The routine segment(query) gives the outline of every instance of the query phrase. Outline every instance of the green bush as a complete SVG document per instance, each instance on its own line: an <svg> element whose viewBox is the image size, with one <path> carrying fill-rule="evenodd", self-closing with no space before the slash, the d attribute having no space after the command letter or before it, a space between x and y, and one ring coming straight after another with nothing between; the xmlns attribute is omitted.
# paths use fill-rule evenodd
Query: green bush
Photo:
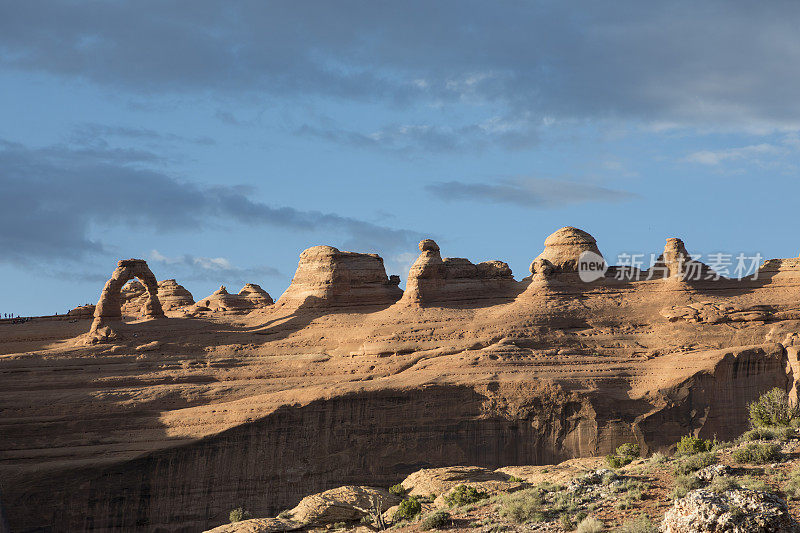
<svg viewBox="0 0 800 533"><path fill-rule="evenodd" d="M797 406L790 402L787 393L783 390L776 387L760 396L757 400L749 404L750 423L755 427L766 426L790 426L793 419L797 418L800 413Z"/></svg>
<svg viewBox="0 0 800 533"><path fill-rule="evenodd" d="M789 478L784 484L782 488L787 498L791 499L796 500L800 499L800 468L794 470L789 474Z"/></svg>
<svg viewBox="0 0 800 533"><path fill-rule="evenodd" d="M525 482L525 480L524 479L514 475L510 475L508 479L508 482L516 483L521 482Z"/></svg>
<svg viewBox="0 0 800 533"><path fill-rule="evenodd" d="M620 533L658 533L659 529L647 516L642 515L640 517L628 520L619 528L616 531Z"/></svg>
<svg viewBox="0 0 800 533"><path fill-rule="evenodd" d="M796 433L795 429L790 427L778 427L760 426L747 431L739 439L740 442L744 442L762 440L776 440L785 441L791 439Z"/></svg>
<svg viewBox="0 0 800 533"><path fill-rule="evenodd" d="M388 489L389 493L397 496L404 497L407 491L402 484L397 484L392 486Z"/></svg>
<svg viewBox="0 0 800 533"><path fill-rule="evenodd" d="M719 494L735 489L740 488L740 486L735 479L727 476L715 476L709 486L709 489L713 492Z"/></svg>
<svg viewBox="0 0 800 533"><path fill-rule="evenodd" d="M229 515L229 519L230 523L239 522L251 518L252 516L249 511L245 510L243 507L239 507L230 511Z"/></svg>
<svg viewBox="0 0 800 533"><path fill-rule="evenodd" d="M559 522L562 528L566 531L571 531L574 529L574 525L570 516L569 513L564 512L559 515Z"/></svg>
<svg viewBox="0 0 800 533"><path fill-rule="evenodd" d="M599 520L593 517L588 517L579 523L576 529L576 533L599 533L603 531L604 527L603 523Z"/></svg>
<svg viewBox="0 0 800 533"><path fill-rule="evenodd" d="M718 462L716 454L709 452L703 452L682 458L681 460L677 461L673 469L675 475L683 475L692 473L703 468L717 463Z"/></svg>
<svg viewBox="0 0 800 533"><path fill-rule="evenodd" d="M451 506L459 506L471 504L486 498L489 497L487 493L479 490L474 487L462 484L454 488L449 494L445 495L444 499L447 504Z"/></svg>
<svg viewBox="0 0 800 533"><path fill-rule="evenodd" d="M449 513L442 511L435 511L424 518L421 523L420 528L422 530L440 529L446 526L450 521L451 517Z"/></svg>
<svg viewBox="0 0 800 533"><path fill-rule="evenodd" d="M712 441L702 439L689 435L681 438L681 440L677 445L676 454L682 456L711 451L714 445Z"/></svg>
<svg viewBox="0 0 800 533"><path fill-rule="evenodd" d="M397 517L407 519L412 519L422 511L422 507L420 501L414 497L405 499L401 502L395 515Z"/></svg>
<svg viewBox="0 0 800 533"><path fill-rule="evenodd" d="M641 451L639 445L634 443L627 443L619 446L614 454L609 454L606 458L607 464L612 468L619 468L628 464L640 456Z"/></svg>
<svg viewBox="0 0 800 533"><path fill-rule="evenodd" d="M763 464L774 462L780 457L780 446L773 443L750 443L733 451L732 457L735 462L740 463Z"/></svg>
<svg viewBox="0 0 800 533"><path fill-rule="evenodd" d="M739 479L739 483L741 487L751 490L757 491L768 492L773 492L773 490L767 483L760 479L747 475Z"/></svg>
<svg viewBox="0 0 800 533"><path fill-rule="evenodd" d="M688 491L703 487L703 483L694 475L687 475L685 474L676 476L676 485L673 491L673 497L677 499L685 496Z"/></svg>
<svg viewBox="0 0 800 533"><path fill-rule="evenodd" d="M535 489L525 489L505 496L501 504L500 515L505 518L513 522L521 524L530 521L537 521L542 515L542 507L543 501L540 492Z"/></svg>

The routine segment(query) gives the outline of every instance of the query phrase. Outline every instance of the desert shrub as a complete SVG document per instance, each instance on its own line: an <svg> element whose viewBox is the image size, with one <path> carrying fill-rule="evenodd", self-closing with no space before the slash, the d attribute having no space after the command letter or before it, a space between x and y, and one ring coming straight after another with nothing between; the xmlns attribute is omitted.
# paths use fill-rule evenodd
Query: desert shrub
<svg viewBox="0 0 800 533"><path fill-rule="evenodd" d="M336 522L332 524L331 528L334 530L344 529L348 527L348 526L347 522L346 522L340 521L342 522Z"/></svg>
<svg viewBox="0 0 800 533"><path fill-rule="evenodd" d="M578 507L578 503L575 492L560 491L560 492L555 493L550 506L550 510L554 512L563 512L561 511L575 512Z"/></svg>
<svg viewBox="0 0 800 533"><path fill-rule="evenodd" d="M508 481L513 483L516 482L525 482L525 480L524 479L514 475L510 475L508 479Z"/></svg>
<svg viewBox="0 0 800 533"><path fill-rule="evenodd" d="M750 423L755 427L766 426L787 426L791 425L793 419L798 418L799 413L797 405L791 403L786 392L781 389L776 387L760 396L757 400L749 404Z"/></svg>
<svg viewBox="0 0 800 533"><path fill-rule="evenodd" d="M474 503L480 500L489 497L487 493L479 490L474 487L462 484L457 486L449 494L445 495L444 500L451 506L460 506Z"/></svg>
<svg viewBox="0 0 800 533"><path fill-rule="evenodd" d="M534 489L528 489L509 494L503 499L500 511L501 516L515 523L523 523L538 519L542 514L542 508L543 500L538 490Z"/></svg>
<svg viewBox="0 0 800 533"><path fill-rule="evenodd" d="M285 510L280 512L277 516L277 518L282 519L291 519L293 515L290 510Z"/></svg>
<svg viewBox="0 0 800 533"><path fill-rule="evenodd" d="M681 441L677 445L676 454L682 456L711 451L713 447L713 442L689 435L681 437Z"/></svg>
<svg viewBox="0 0 800 533"><path fill-rule="evenodd" d="M599 533L603 531L604 527L603 523L599 520L593 517L588 517L581 521L578 525L576 529L576 533Z"/></svg>
<svg viewBox="0 0 800 533"><path fill-rule="evenodd" d="M740 463L765 464L776 461L780 456L780 446L773 443L750 443L733 451L732 457L735 462Z"/></svg>
<svg viewBox="0 0 800 533"><path fill-rule="evenodd" d="M420 528L422 530L440 529L446 526L450 521L450 514L444 511L435 511L424 518L421 523Z"/></svg>
<svg viewBox="0 0 800 533"><path fill-rule="evenodd" d="M688 456L687 456L677 461L673 469L675 475L683 475L692 473L703 468L717 463L717 455L711 452L703 452Z"/></svg>
<svg viewBox="0 0 800 533"><path fill-rule="evenodd" d="M789 478L784 484L782 488L787 498L796 500L800 498L800 468L794 470L789 474Z"/></svg>
<svg viewBox="0 0 800 533"><path fill-rule="evenodd" d="M796 433L794 428L788 427L778 427L760 426L747 431L739 439L740 442L745 442L763 440L775 440L786 441L793 437Z"/></svg>
<svg viewBox="0 0 800 533"><path fill-rule="evenodd" d="M658 528L648 517L643 515L637 518L626 520L622 526L615 531L620 533L658 533Z"/></svg>
<svg viewBox="0 0 800 533"><path fill-rule="evenodd" d="M388 489L389 493L397 496L404 497L407 491L402 484L397 484L392 486Z"/></svg>
<svg viewBox="0 0 800 533"><path fill-rule="evenodd" d="M574 529L574 525L570 516L568 513L565 512L560 514L559 521L562 528L566 531L571 531Z"/></svg>
<svg viewBox="0 0 800 533"><path fill-rule="evenodd" d="M650 463L655 464L662 464L667 462L668 461L668 457L664 454L660 452L656 452L651 455L649 459Z"/></svg>
<svg viewBox="0 0 800 533"><path fill-rule="evenodd" d="M614 454L609 454L606 458L607 464L612 468L619 468L628 464L640 456L640 448L638 444L632 443L627 443L619 446L616 450Z"/></svg>
<svg viewBox="0 0 800 533"><path fill-rule="evenodd" d="M630 479L626 481L624 487L626 492L629 499L636 500L644 500L646 493L649 489L649 485L645 484L640 481Z"/></svg>
<svg viewBox="0 0 800 533"><path fill-rule="evenodd" d="M641 453L639 444L633 443L626 443L619 446L616 450L616 454L622 456L634 457L639 457Z"/></svg>
<svg viewBox="0 0 800 533"><path fill-rule="evenodd" d="M601 481L603 485L609 485L619 477L613 472L606 472L603 476Z"/></svg>
<svg viewBox="0 0 800 533"><path fill-rule="evenodd" d="M751 490L767 492L773 492L773 490L765 481L751 476L747 475L739 479L739 485L744 488Z"/></svg>
<svg viewBox="0 0 800 533"><path fill-rule="evenodd" d="M575 515L574 519L575 523L579 523L583 521L588 515L585 511L580 511Z"/></svg>
<svg viewBox="0 0 800 533"><path fill-rule="evenodd" d="M229 521L232 523L239 522L248 519L252 517L251 513L242 507L238 507L230 511L229 516Z"/></svg>
<svg viewBox="0 0 800 533"><path fill-rule="evenodd" d="M414 497L405 499L401 502L396 512L395 516L406 519L412 519L421 512L422 508L420 501Z"/></svg>
<svg viewBox="0 0 800 533"><path fill-rule="evenodd" d="M690 491L702 487L703 483L694 475L684 475L686 474L676 476L676 485L673 491L673 497L677 499L685 496Z"/></svg>
<svg viewBox="0 0 800 533"><path fill-rule="evenodd" d="M720 494L730 490L736 489L740 487L736 480L730 477L726 476L718 476L720 475L714 477L709 486L710 490L715 493Z"/></svg>
<svg viewBox="0 0 800 533"><path fill-rule="evenodd" d="M624 510L631 509L634 505L633 500L627 497L624 498L619 500L618 500L615 506L617 509Z"/></svg>

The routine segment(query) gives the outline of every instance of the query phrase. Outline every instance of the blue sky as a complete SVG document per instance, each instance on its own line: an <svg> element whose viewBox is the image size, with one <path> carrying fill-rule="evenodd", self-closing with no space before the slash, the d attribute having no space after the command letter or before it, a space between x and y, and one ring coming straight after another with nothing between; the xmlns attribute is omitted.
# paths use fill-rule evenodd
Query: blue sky
<svg viewBox="0 0 800 533"><path fill-rule="evenodd" d="M222 284L237 292L245 282L260 283L276 299L289 284L302 249L319 244L383 255L389 273L405 277L421 237L436 238L445 256L505 260L520 280L548 234L567 224L592 232L610 263L621 253L658 253L669 236L681 236L691 252L760 253L766 257L795 257L800 251L797 217L800 158L800 4L793 2L612 2L160 2L146 1L0 2L0 311L26 315L49 314L95 300L119 258L145 257L158 279L175 278L200 299Z"/></svg>

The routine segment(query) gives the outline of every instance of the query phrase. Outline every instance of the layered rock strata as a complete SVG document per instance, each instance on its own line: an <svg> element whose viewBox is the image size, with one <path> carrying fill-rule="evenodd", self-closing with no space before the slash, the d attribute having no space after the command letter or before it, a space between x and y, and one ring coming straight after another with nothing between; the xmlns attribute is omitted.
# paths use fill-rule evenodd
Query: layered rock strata
<svg viewBox="0 0 800 533"><path fill-rule="evenodd" d="M158 296L163 308L166 310L176 309L193 305L195 302L191 293L181 285L174 279L169 279L158 282Z"/></svg>
<svg viewBox="0 0 800 533"><path fill-rule="evenodd" d="M419 243L420 254L410 269L405 291L401 303L408 305L431 305L496 298L505 298L515 295L518 287L507 264L500 261L490 261L474 264L465 258L442 258L439 247L432 239L425 239Z"/></svg>
<svg viewBox="0 0 800 533"><path fill-rule="evenodd" d="M389 305L400 299L403 291L398 287L399 278L391 279L387 277L382 258L376 254L368 254L342 251L330 246L316 246L302 251L296 272L289 287L279 299L276 304L281 307L310 307L380 305Z"/></svg>

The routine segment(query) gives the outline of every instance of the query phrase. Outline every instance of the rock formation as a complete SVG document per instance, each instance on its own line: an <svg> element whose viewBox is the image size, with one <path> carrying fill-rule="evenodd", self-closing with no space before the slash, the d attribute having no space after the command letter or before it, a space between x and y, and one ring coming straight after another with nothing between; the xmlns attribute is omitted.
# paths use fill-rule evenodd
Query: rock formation
<svg viewBox="0 0 800 533"><path fill-rule="evenodd" d="M121 302L121 290L124 284L134 278L138 278L145 286L147 294L147 299L142 309L143 316L151 318L163 317L164 315L158 296L158 284L155 277L144 260L140 259L119 260L117 267L104 287L94 313L95 318L91 328L93 332L109 322L120 321L122 317Z"/></svg>
<svg viewBox="0 0 800 533"><path fill-rule="evenodd" d="M137 279L132 279L121 288L120 293L120 305L123 316L137 317L141 315L142 308L148 298L147 288Z"/></svg>
<svg viewBox="0 0 800 533"><path fill-rule="evenodd" d="M92 318L96 307L94 304L85 304L87 305L80 306L70 310L67 315L69 316L82 319L87 318Z"/></svg>
<svg viewBox="0 0 800 533"><path fill-rule="evenodd" d="M302 251L296 272L290 286L277 301L279 307L318 307L339 306L388 305L400 299L403 291L397 286L400 278L391 280L387 277L382 258L376 254L369 254L341 251L331 246L316 246Z"/></svg>
<svg viewBox="0 0 800 533"><path fill-rule="evenodd" d="M507 264L500 261L487 261L476 265L463 258L441 258L439 247L432 239L425 239L419 243L420 254L410 269L405 291L401 303L408 305L425 305L442 304L513 296L517 285Z"/></svg>
<svg viewBox="0 0 800 533"><path fill-rule="evenodd" d="M239 295L231 294L228 292L225 286L219 286L221 287L209 296L201 299L196 304L197 309L206 309L214 311L232 311L236 312L250 309L249 301L239 297Z"/></svg>
<svg viewBox="0 0 800 533"><path fill-rule="evenodd" d="M597 245L595 238L585 231L572 227L563 227L546 238L544 242L545 248L533 261L530 268L532 275L541 274L548 276L552 274L573 273L577 272L580 258L584 252L591 252L602 258L602 255Z"/></svg>
<svg viewBox="0 0 800 533"><path fill-rule="evenodd" d="M607 277L586 285L573 272L576 257L598 247L586 233L572 229L549 241L538 264L551 269L546 285L513 281L505 264L443 259L434 242L425 240L408 281L407 298L416 305L393 305L402 295L378 256L315 246L302 254L293 283L275 306L229 318L224 311L210 319L153 320L134 323L130 334L103 329L104 344L82 344L85 324L69 320L35 320L23 326L0 323L0 477L3 481L3 501L13 529L96 530L199 530L224 524L231 509L242 505L256 516L273 516L309 495L346 484L389 486L423 467L470 465L492 469L509 465L543 465L581 457L607 455L622 443L638 443L645 452L666 450L687 434L730 441L748 428L748 404L773 386L791 391L799 374L800 259L766 261L756 277L699 284L648 281L621 283ZM120 287L138 275L148 299L158 301L155 282L143 261L121 261L95 310L96 319L120 320ZM248 300L223 291L215 301ZM664 265L670 269L675 256L665 253ZM668 247L680 256L678 242Z"/></svg>
<svg viewBox="0 0 800 533"><path fill-rule="evenodd" d="M238 296L243 299L247 300L252 308L262 308L273 304L274 302L272 298L259 284L248 283L239 291Z"/></svg>
<svg viewBox="0 0 800 533"><path fill-rule="evenodd" d="M713 279L717 277L716 273L704 263L694 260L686 249L682 240L678 238L668 238L665 245L664 252L658 258L647 274L646 278L664 278L682 281L704 281Z"/></svg>
<svg viewBox="0 0 800 533"><path fill-rule="evenodd" d="M164 309L169 310L190 306L195 303L192 294L181 285L177 283L175 279L169 279L158 282L158 297Z"/></svg>

